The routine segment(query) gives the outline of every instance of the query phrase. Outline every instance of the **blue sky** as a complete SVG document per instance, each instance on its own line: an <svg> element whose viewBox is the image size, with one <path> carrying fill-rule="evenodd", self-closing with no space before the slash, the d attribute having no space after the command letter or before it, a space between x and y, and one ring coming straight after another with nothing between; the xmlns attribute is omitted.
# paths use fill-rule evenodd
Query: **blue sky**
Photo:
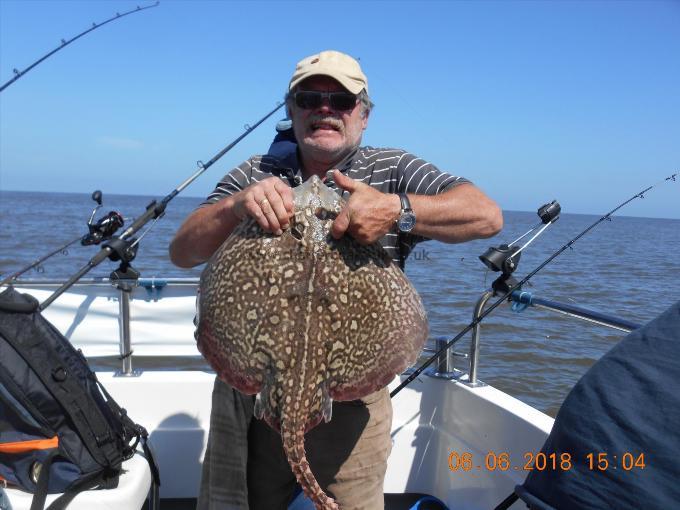
<svg viewBox="0 0 680 510"><path fill-rule="evenodd" d="M159 6L110 23L66 47L0 93L0 189L148 194L163 197L194 172L196 160L206 161L281 100L296 61L324 49L338 49L361 59L375 106L363 143L408 149L451 173L468 177L509 210L533 210L546 201L559 199L564 212L601 214L636 192L680 170L680 1L580 2L236 2L163 0ZM23 69L64 40L116 13L153 2L117 0L101 1L0 1L0 83L11 79L13 68ZM274 133L274 119L261 126L183 193L192 196L205 196L224 173L243 159L266 150ZM662 185L620 212L625 215L680 218L680 181Z"/></svg>

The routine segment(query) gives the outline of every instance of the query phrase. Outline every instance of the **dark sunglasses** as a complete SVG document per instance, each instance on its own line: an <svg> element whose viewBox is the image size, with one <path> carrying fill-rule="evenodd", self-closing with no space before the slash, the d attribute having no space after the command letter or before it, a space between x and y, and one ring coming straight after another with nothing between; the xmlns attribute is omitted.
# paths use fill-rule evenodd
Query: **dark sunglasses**
<svg viewBox="0 0 680 510"><path fill-rule="evenodd" d="M308 91L299 91L294 94L295 104L300 108L309 110L319 108L322 104L324 98L327 98L331 107L335 110L341 110L343 111L352 110L358 102L358 96L347 92L330 92Z"/></svg>

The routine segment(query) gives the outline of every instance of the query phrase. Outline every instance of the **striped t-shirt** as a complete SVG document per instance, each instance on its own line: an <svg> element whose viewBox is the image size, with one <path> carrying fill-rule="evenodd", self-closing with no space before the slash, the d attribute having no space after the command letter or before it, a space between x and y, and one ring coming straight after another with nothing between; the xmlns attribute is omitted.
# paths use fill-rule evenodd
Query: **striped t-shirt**
<svg viewBox="0 0 680 510"><path fill-rule="evenodd" d="M401 193L434 195L445 191L455 186L470 181L440 171L437 167L407 152L397 149L375 148L366 146L358 148L336 167L349 177L367 184L382 193ZM302 173L295 151L281 158L269 155L254 156L235 168L225 175L203 204L214 203L225 197L241 191L249 185L272 176L278 176L294 188L303 182ZM395 225L392 231L385 235L380 242L395 263L402 266L415 244L428 238L410 234L398 233ZM324 184L347 198L348 192L341 189L333 181L332 170L328 170Z"/></svg>

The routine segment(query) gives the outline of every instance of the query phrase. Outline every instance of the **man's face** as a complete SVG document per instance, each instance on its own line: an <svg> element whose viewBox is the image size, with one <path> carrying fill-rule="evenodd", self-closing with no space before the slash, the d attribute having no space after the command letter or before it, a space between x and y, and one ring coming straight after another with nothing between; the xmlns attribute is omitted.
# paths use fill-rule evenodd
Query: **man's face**
<svg viewBox="0 0 680 510"><path fill-rule="evenodd" d="M362 107L360 103L356 104L352 110L334 110L329 103L328 98L324 98L320 107L313 109L302 109L293 103L290 113L296 138L303 157L310 157L321 161L336 162L343 157L351 150L359 145L363 131L366 127L368 122L368 115L362 116ZM329 77L320 75L311 77L301 83L297 91L347 92L337 81Z"/></svg>

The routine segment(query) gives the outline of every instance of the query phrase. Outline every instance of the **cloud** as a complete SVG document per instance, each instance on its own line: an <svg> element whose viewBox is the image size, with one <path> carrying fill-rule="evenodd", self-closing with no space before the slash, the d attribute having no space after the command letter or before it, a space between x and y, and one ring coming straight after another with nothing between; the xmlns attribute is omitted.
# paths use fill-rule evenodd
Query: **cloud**
<svg viewBox="0 0 680 510"><path fill-rule="evenodd" d="M144 144L140 141L132 139L123 138L107 136L103 136L98 138L97 139L97 143L101 145L118 149L130 150L134 150L142 148Z"/></svg>

